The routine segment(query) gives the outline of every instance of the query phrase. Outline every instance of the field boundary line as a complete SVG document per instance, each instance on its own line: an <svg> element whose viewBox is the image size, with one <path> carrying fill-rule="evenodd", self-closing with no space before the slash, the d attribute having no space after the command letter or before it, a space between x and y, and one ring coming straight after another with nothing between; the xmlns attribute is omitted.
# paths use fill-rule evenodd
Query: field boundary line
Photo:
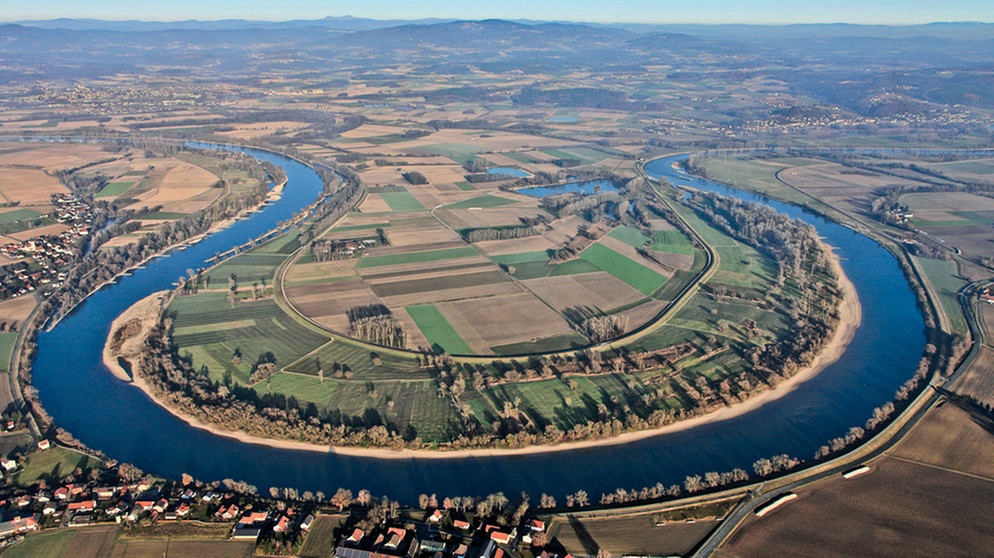
<svg viewBox="0 0 994 558"><path fill-rule="evenodd" d="M934 464L932 464L909 458L898 456L889 452L884 455L889 458L908 463L934 469L940 470L951 473L965 476L994 483L994 478L984 476Z"/></svg>

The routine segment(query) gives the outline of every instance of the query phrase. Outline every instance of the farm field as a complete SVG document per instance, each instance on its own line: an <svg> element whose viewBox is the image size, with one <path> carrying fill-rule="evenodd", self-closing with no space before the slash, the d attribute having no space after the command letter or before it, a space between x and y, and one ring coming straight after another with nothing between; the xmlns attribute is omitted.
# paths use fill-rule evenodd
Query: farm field
<svg viewBox="0 0 994 558"><path fill-rule="evenodd" d="M217 558L248 558L254 555L256 544L251 541L190 541L152 540L148 541L121 541L115 544L109 558L159 558L165 555L178 558L200 558L204 556L209 556Z"/></svg>
<svg viewBox="0 0 994 558"><path fill-rule="evenodd" d="M802 554L808 556L870 555L877 556L940 555L976 556L985 554L994 542L994 536L986 526L983 508L994 496L994 475L989 458L994 452L994 440L988 428L977 424L968 413L951 403L935 409L903 440L885 456L870 463L870 472L848 480L838 476L796 491L799 498L761 518L749 517L715 556L738 557ZM956 528L949 528L949 518L956 518Z"/></svg>
<svg viewBox="0 0 994 558"><path fill-rule="evenodd" d="M472 354L472 350L463 338L434 305L423 305L405 308L406 310L433 347L437 345L446 352L459 355Z"/></svg>
<svg viewBox="0 0 994 558"><path fill-rule="evenodd" d="M959 274L956 262L915 257L914 259L923 271L936 294L943 310L948 318L953 332L965 336L969 336L969 330L956 292L967 283Z"/></svg>
<svg viewBox="0 0 994 558"><path fill-rule="evenodd" d="M15 332L2 332L0 335L0 371L5 372L9 370L9 366L10 360L18 334Z"/></svg>
<svg viewBox="0 0 994 558"><path fill-rule="evenodd" d="M666 277L601 244L593 244L582 253L581 258L616 277L648 296L650 296L663 286L667 279Z"/></svg>
<svg viewBox="0 0 994 558"><path fill-rule="evenodd" d="M231 306L225 293L208 292L190 296L176 297L167 310L175 315L173 339L181 351L188 351L193 355L195 368L206 366L211 377L220 380L229 372L238 383L246 384L257 358L268 351L274 354L278 367L286 366L328 341L328 337L302 325L289 316L271 299L241 302ZM236 352L245 352L240 359L235 359Z"/></svg>

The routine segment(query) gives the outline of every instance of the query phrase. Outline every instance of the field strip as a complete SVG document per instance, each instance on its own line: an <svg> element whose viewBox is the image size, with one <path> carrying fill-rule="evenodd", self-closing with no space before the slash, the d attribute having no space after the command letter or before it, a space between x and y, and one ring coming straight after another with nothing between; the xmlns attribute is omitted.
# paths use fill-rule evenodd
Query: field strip
<svg viewBox="0 0 994 558"><path fill-rule="evenodd" d="M226 322L217 322L201 325L195 325L179 327L175 328L173 336L196 334L224 330L253 327L257 325L255 319L243 319Z"/></svg>
<svg viewBox="0 0 994 558"><path fill-rule="evenodd" d="M292 367L296 364L318 353L327 346L332 344L336 340L332 337L328 342L323 344L311 351L303 355L297 359L283 367L281 371L285 373L291 373L287 369Z"/></svg>
<svg viewBox="0 0 994 558"><path fill-rule="evenodd" d="M904 462L929 468L940 470L977 479L989 482L994 482L994 479L991 478L946 467L927 463L907 458L897 456L887 452L887 457L893 459Z"/></svg>

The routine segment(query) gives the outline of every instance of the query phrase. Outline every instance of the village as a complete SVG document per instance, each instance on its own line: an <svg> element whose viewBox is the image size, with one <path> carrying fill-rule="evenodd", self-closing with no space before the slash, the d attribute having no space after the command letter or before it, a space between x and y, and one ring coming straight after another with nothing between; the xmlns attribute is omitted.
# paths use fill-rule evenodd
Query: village
<svg viewBox="0 0 994 558"><path fill-rule="evenodd" d="M5 276L0 287L0 300L17 297L34 292L44 287L60 287L66 276L63 268L72 261L81 241L89 236L93 221L93 212L92 207L76 195L68 193L52 194L52 204L56 207L51 215L43 216L70 227L56 234L36 236L24 241L4 244L0 248L0 254L15 261L11 264L3 267Z"/></svg>
<svg viewBox="0 0 994 558"><path fill-rule="evenodd" d="M155 538L161 533L197 533L216 544L253 542L257 553L281 555L334 555L338 558L435 557L500 558L504 556L540 555L549 558L567 554L561 545L546 540L546 523L529 512L526 500L514 506L501 494L481 498L437 499L434 495L421 497L420 508L404 508L385 498L374 498L365 489L353 498L351 490L341 489L331 496L271 488L269 498L258 494L255 487L232 479L204 484L185 474L178 482L147 476L134 466L108 461L87 471L78 467L57 482L37 481L27 487L16 481L24 466L18 459L31 459L46 452L76 452L43 438L27 457L17 453L0 459L0 470L6 483L0 490L0 551L46 531L100 526L117 526L120 532Z"/></svg>

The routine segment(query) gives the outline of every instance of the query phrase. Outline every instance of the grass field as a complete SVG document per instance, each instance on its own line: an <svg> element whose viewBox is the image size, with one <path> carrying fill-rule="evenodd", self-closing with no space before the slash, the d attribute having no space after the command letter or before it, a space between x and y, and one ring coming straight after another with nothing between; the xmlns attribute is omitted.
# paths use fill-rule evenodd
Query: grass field
<svg viewBox="0 0 994 558"><path fill-rule="evenodd" d="M516 203L515 201L503 197L486 194L446 206L446 209L454 210L455 209L464 209L481 208L479 209L493 208Z"/></svg>
<svg viewBox="0 0 994 558"><path fill-rule="evenodd" d="M302 325L289 316L271 299L238 303L233 307L228 303L226 293L201 293L199 295L176 298L168 309L175 314L173 339L182 354L189 352L194 358L194 367L207 366L212 378L221 379L227 370L241 383L246 383L252 367L260 354L269 351L275 355L278 367L286 366L327 342L327 337ZM235 350L242 352L242 361L236 365L232 360Z"/></svg>
<svg viewBox="0 0 994 558"><path fill-rule="evenodd" d="M111 182L97 193L95 197L98 198L106 198L119 196L129 189L135 183L128 181L120 181L116 182Z"/></svg>
<svg viewBox="0 0 994 558"><path fill-rule="evenodd" d="M638 230L627 226L620 226L611 231L608 236L621 241L635 248L641 248L653 241Z"/></svg>
<svg viewBox="0 0 994 558"><path fill-rule="evenodd" d="M9 370L10 358L14 348L18 333L14 332L4 332L0 334L0 370L5 372Z"/></svg>
<svg viewBox="0 0 994 558"><path fill-rule="evenodd" d="M682 232L674 230L669 230L665 231L654 231L653 236L653 243L650 248L655 251L687 255L693 255L693 247L690 241Z"/></svg>
<svg viewBox="0 0 994 558"><path fill-rule="evenodd" d="M345 518L341 516L319 515L316 516L306 537L298 555L301 558L329 558L334 555L336 539L336 532L343 523Z"/></svg>
<svg viewBox="0 0 994 558"><path fill-rule="evenodd" d="M943 310L947 316L953 332L966 336L970 333L956 293L967 283L959 274L956 262L914 257L916 262L925 274L936 294Z"/></svg>
<svg viewBox="0 0 994 558"><path fill-rule="evenodd" d="M0 213L0 225L4 225L10 223L23 220L27 220L37 218L41 216L40 212L31 209L21 208L10 212Z"/></svg>
<svg viewBox="0 0 994 558"><path fill-rule="evenodd" d="M582 259L607 272L638 290L649 297L664 285L667 279L662 275L601 244L593 244L581 253Z"/></svg>
<svg viewBox="0 0 994 558"><path fill-rule="evenodd" d="M471 348L434 305L423 305L405 308L432 346L438 345L451 354L473 354Z"/></svg>
<svg viewBox="0 0 994 558"><path fill-rule="evenodd" d="M411 252L388 255L374 256L367 256L362 258L357 266L359 268L368 268L402 264L421 263L474 256L478 256L479 252L473 247L466 246L462 247L416 252Z"/></svg>
<svg viewBox="0 0 994 558"><path fill-rule="evenodd" d="M58 529L31 534L20 543L6 550L2 554L4 558L62 558L69 550L78 531L66 529Z"/></svg>
<svg viewBox="0 0 994 558"><path fill-rule="evenodd" d="M84 470L98 466L100 462L94 459L74 451L55 446L49 449L31 454L23 464L23 470L16 476L16 483L22 486L29 486L43 478L51 485L71 473L78 467Z"/></svg>
<svg viewBox="0 0 994 558"><path fill-rule="evenodd" d="M387 204L393 211L413 211L426 209L413 195L406 191L400 192L388 192L379 194Z"/></svg>

